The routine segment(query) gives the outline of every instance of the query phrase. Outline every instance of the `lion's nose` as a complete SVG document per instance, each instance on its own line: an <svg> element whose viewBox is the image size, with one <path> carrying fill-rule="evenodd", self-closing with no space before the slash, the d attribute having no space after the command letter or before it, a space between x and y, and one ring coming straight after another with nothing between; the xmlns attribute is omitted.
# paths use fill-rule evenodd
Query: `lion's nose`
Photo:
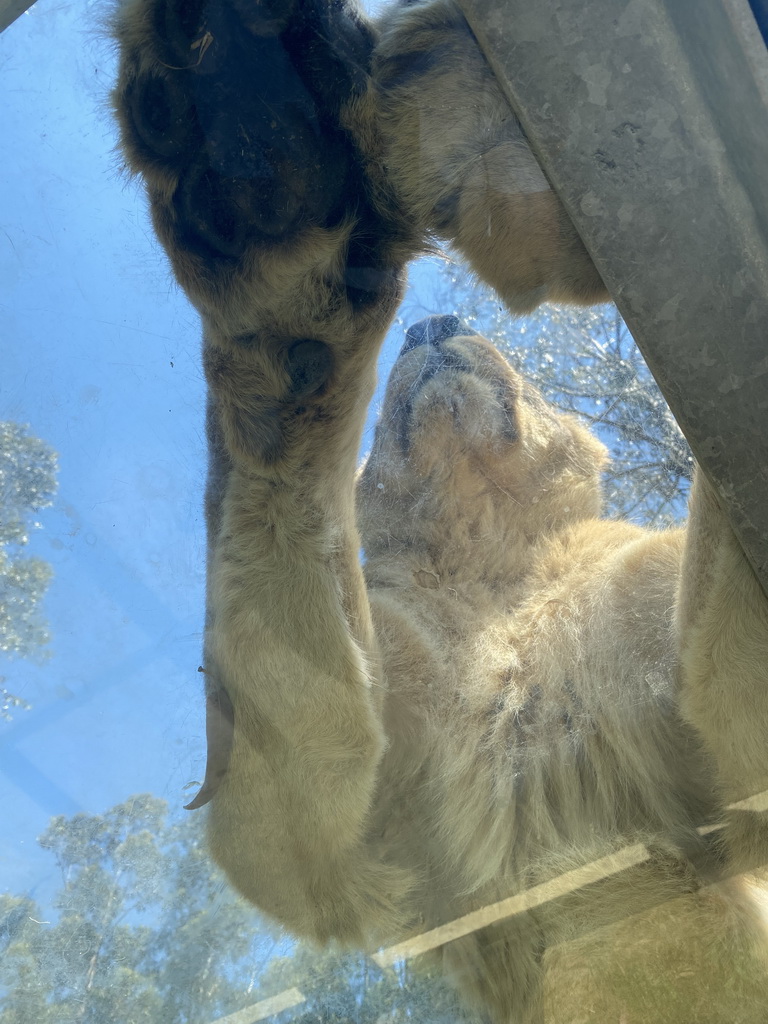
<svg viewBox="0 0 768 1024"><path fill-rule="evenodd" d="M442 341L458 335L474 335L478 333L465 325L456 315L432 315L421 320L412 325L406 332L405 342L401 350L401 355L423 344L437 345Z"/></svg>

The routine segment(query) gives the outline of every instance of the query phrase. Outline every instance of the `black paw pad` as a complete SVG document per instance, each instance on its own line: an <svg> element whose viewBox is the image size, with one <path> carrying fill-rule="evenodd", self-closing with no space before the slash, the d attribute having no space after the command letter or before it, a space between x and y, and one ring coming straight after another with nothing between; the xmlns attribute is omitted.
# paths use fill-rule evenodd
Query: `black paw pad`
<svg viewBox="0 0 768 1024"><path fill-rule="evenodd" d="M201 135L193 106L179 79L172 75L146 74L130 83L126 90L125 101L131 114L130 121L134 134L134 144L148 159L161 158L179 167L192 156L201 143Z"/></svg>
<svg viewBox="0 0 768 1024"><path fill-rule="evenodd" d="M185 243L205 256L239 257L254 239L274 240L312 224L328 227L340 221L351 198L358 203L362 194L352 186L357 158L353 144L338 123L341 106L365 84L371 43L368 31L340 4L318 0L191 0L168 0L163 9L166 35L177 65L178 97L151 81L135 104L136 131L157 154L174 159L186 146L180 123L194 123L198 134L200 158L180 182L174 201L177 221Z"/></svg>
<svg viewBox="0 0 768 1024"><path fill-rule="evenodd" d="M183 176L174 196L174 205L179 225L186 245L199 251L204 255L239 258L253 237L282 235L295 221L300 211L301 198L278 180L270 177L268 168L264 177L229 177L219 174L202 160Z"/></svg>
<svg viewBox="0 0 768 1024"><path fill-rule="evenodd" d="M175 242L207 260L240 258L252 243L274 244L312 226L331 229L350 214L365 218L368 184L356 144L341 123L344 106L367 87L373 40L371 31L347 0L146 0L154 33L149 62L132 50L125 53L122 91L118 94L128 158L136 169L158 175L161 195L175 181L171 212L163 218L175 233ZM378 227L367 242L352 246L347 284L351 300L364 302L379 295L393 276L362 249L379 249Z"/></svg>
<svg viewBox="0 0 768 1024"><path fill-rule="evenodd" d="M385 257L388 249L386 243L389 233L388 226L368 210L368 215L362 219L360 228L351 238L347 254L345 273L345 283L347 298L354 306L363 306L377 301L387 292L396 292L399 287L399 270L389 264Z"/></svg>
<svg viewBox="0 0 768 1024"><path fill-rule="evenodd" d="M286 369L290 378L290 393L294 399L303 399L320 394L327 384L333 369L333 354L328 344L315 340L303 340L295 343L290 349L286 359Z"/></svg>

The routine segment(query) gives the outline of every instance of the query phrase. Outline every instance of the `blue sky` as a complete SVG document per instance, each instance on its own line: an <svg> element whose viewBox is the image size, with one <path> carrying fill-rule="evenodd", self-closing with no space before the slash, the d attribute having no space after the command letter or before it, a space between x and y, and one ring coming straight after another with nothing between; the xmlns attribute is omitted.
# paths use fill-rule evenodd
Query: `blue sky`
<svg viewBox="0 0 768 1024"><path fill-rule="evenodd" d="M24 423L59 453L59 490L53 507L42 511L28 551L50 562L55 574L45 605L52 637L49 659L39 665L17 659L0 664L8 688L34 706L0 727L0 891L35 892L45 900L59 880L51 859L34 842L53 814L98 813L135 792L152 791L178 810L190 795L183 787L204 771L203 716L199 665L202 627L205 547L202 496L205 474L203 427L204 396L197 317L174 283L152 233L138 186L121 178L108 102L115 58L98 27L104 4L38 4L0 36L0 136L4 141L0 218L0 418ZM426 265L412 272L412 287L383 355L382 379L401 344L403 326L432 311L433 268Z"/></svg>

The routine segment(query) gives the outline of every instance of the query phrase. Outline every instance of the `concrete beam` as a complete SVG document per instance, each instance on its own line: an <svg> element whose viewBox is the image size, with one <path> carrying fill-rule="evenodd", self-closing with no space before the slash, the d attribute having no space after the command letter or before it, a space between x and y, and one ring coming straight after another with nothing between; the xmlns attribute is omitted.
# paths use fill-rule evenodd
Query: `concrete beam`
<svg viewBox="0 0 768 1024"><path fill-rule="evenodd" d="M705 472L726 501L733 526L768 592L768 54L747 0L478 0L459 0L469 23L524 126L542 166L561 197Z"/></svg>
<svg viewBox="0 0 768 1024"><path fill-rule="evenodd" d="M35 0L0 0L0 32L4 31L14 21L22 14L32 6Z"/></svg>

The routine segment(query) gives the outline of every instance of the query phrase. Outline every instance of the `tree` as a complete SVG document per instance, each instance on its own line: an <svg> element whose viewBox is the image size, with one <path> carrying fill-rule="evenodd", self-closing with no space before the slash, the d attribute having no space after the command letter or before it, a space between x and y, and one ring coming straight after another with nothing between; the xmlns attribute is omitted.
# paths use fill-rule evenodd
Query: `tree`
<svg viewBox="0 0 768 1024"><path fill-rule="evenodd" d="M576 413L587 420L609 450L612 462L603 479L608 513L652 525L667 525L682 519L694 461L686 442L618 311L612 304L586 309L545 305L528 317L514 319L490 289L477 287L469 271L446 262L441 269L446 307L454 305L463 319L491 339L558 409Z"/></svg>
<svg viewBox="0 0 768 1024"><path fill-rule="evenodd" d="M320 951L304 943L298 943L290 956L274 959L262 979L262 992L274 993L296 986L306 997L305 1003L283 1015L281 1024L405 1024L412 1021L422 1024L460 1024L465 1020L455 994L447 985L442 975L439 958L421 958L413 963L403 963L395 969L383 970L372 960L358 955L341 953L332 949Z"/></svg>
<svg viewBox="0 0 768 1024"><path fill-rule="evenodd" d="M52 577L51 565L39 558L20 555L20 550L28 543L30 530L41 526L35 517L40 509L51 505L56 489L57 458L55 452L44 442L30 434L25 426L10 422L0 422L0 651L7 656L32 657L40 654L49 641L48 629L40 611L40 604ZM0 718L10 719L12 707L26 706L24 701L10 693L3 685L5 678L0 676Z"/></svg>
<svg viewBox="0 0 768 1024"><path fill-rule="evenodd" d="M297 986L306 1000L281 1018L309 1024L376 1024L380 1021L430 1020L430 1024L458 1024L454 996L427 970L382 971L370 960L292 942L275 931L231 891L202 848L198 815L171 820L165 802L155 797L140 794L102 814L54 817L38 843L56 859L62 885L45 909L27 895L0 894L0 1023L10 1024L215 1024L218 1018Z"/></svg>
<svg viewBox="0 0 768 1024"><path fill-rule="evenodd" d="M6 895L0 909L0 936L6 934L6 948L0 973L2 1024L42 1024L74 1021L84 1024L149 1024L213 1020L218 1010L236 1001L240 990L228 973L251 950L252 914L234 898L219 899L222 880L209 863L196 834L196 819L168 822L165 802L146 794L132 798L100 815L55 816L38 842L56 858L62 884L50 908L43 910L27 898Z"/></svg>

